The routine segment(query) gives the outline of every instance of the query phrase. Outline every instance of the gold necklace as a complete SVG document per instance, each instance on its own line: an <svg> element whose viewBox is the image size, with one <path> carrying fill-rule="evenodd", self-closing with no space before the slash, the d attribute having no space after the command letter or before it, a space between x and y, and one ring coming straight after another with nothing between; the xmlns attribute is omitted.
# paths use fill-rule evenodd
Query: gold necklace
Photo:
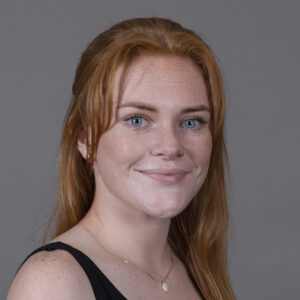
<svg viewBox="0 0 300 300"><path fill-rule="evenodd" d="M171 264L171 266L169 270L162 280L159 280L157 279L148 272L127 259L124 259L120 257L102 245L90 230L82 224L77 224L83 227L94 239L97 243L99 245L113 256L117 258L127 264L130 264L139 269L145 273L152 279L157 282L161 283L161 286L164 292L168 292L169 290L168 284L165 281L172 269L173 265L173 261L172 252L170 248Z"/></svg>

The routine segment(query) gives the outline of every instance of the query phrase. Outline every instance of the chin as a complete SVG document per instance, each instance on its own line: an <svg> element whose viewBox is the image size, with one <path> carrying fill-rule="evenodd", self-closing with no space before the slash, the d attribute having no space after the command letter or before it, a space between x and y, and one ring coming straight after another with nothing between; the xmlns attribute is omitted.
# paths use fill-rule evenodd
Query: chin
<svg viewBox="0 0 300 300"><path fill-rule="evenodd" d="M181 205L175 204L162 207L161 204L159 206L156 202L156 205L149 207L149 206L145 208L145 212L150 216L162 219L163 218L172 218L178 215L185 209L186 205L183 205L181 202Z"/></svg>

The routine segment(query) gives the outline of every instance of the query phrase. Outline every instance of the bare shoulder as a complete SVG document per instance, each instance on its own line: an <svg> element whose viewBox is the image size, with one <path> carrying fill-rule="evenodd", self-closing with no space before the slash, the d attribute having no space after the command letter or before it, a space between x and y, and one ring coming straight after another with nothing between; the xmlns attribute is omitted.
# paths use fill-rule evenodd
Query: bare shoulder
<svg viewBox="0 0 300 300"><path fill-rule="evenodd" d="M94 294L87 277L75 259L67 252L63 250L56 250L51 252L45 251L39 252L30 257L19 270L14 279L8 293L7 300L30 299L34 300L39 299L94 299Z"/></svg>

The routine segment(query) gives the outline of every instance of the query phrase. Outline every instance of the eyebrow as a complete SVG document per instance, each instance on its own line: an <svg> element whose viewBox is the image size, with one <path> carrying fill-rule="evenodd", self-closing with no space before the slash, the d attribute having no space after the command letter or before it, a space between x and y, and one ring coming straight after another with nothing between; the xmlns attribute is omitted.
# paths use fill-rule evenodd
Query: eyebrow
<svg viewBox="0 0 300 300"><path fill-rule="evenodd" d="M119 108L130 107L134 107L139 109L157 113L159 111L155 107L149 104L144 103L140 102L132 102L117 106L117 110L121 109ZM206 111L210 112L210 108L205 105L202 104L200 105L189 107L184 108L179 112L184 113L188 113L202 111Z"/></svg>

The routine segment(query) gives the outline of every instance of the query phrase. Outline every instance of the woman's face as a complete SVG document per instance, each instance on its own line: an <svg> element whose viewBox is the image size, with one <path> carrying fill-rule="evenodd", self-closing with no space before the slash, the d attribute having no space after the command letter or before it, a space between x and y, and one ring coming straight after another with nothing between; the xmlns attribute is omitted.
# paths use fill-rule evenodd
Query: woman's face
<svg viewBox="0 0 300 300"><path fill-rule="evenodd" d="M170 218L176 216L185 208L202 185L207 174L211 154L212 140L209 128L210 113L207 92L203 77L198 67L188 58L169 56L145 56L137 60L127 68L124 77L120 80L121 66L118 70L114 87L114 117L111 128L100 138L94 164L94 171L96 183L96 197L120 209L157 218Z"/></svg>

